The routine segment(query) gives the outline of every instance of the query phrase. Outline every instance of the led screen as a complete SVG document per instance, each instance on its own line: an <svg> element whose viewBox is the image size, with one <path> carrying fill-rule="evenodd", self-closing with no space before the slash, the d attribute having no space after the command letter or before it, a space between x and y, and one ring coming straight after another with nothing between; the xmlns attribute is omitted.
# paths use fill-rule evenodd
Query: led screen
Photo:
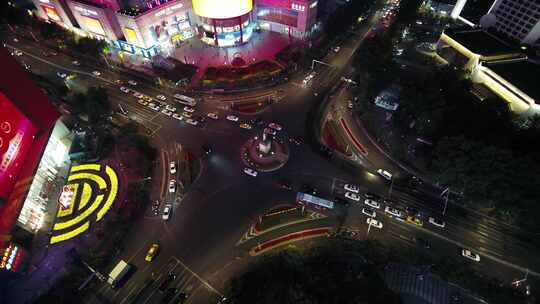
<svg viewBox="0 0 540 304"><path fill-rule="evenodd" d="M127 42L137 45L138 43L137 35L136 34L135 30L131 29L132 28L124 27L125 35Z"/></svg>
<svg viewBox="0 0 540 304"><path fill-rule="evenodd" d="M81 17L84 21L84 23L86 27L86 29L93 33L103 36L105 36L106 35L100 21L97 19L85 16L81 16Z"/></svg>
<svg viewBox="0 0 540 304"><path fill-rule="evenodd" d="M195 13L199 16L210 18L219 19L224 19L236 17L246 14L252 11L253 7L253 0L193 0L193 9Z"/></svg>
<svg viewBox="0 0 540 304"><path fill-rule="evenodd" d="M5 95L0 92L0 198L6 199L10 192L21 168L24 162L25 157L32 142L33 137L36 133L36 128L11 102Z"/></svg>
<svg viewBox="0 0 540 304"><path fill-rule="evenodd" d="M61 22L61 18L59 17L58 13L54 7L47 6L43 5L42 8L46 14L49 19L56 22Z"/></svg>

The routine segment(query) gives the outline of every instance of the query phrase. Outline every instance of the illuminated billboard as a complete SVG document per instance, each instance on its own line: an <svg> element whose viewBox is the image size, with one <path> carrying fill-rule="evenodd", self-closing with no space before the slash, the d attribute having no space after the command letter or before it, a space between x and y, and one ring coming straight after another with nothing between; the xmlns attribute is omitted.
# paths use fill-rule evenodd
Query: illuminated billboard
<svg viewBox="0 0 540 304"><path fill-rule="evenodd" d="M42 5L42 8L45 13L50 20L57 22L62 22L62 21L57 11L54 7Z"/></svg>
<svg viewBox="0 0 540 304"><path fill-rule="evenodd" d="M252 11L253 7L253 0L192 0L193 10L198 16L215 19L224 19L236 17L244 15Z"/></svg>
<svg viewBox="0 0 540 304"><path fill-rule="evenodd" d="M0 198L7 198L17 178L24 161L37 130L35 126L19 111L5 95L0 92Z"/></svg>
<svg viewBox="0 0 540 304"><path fill-rule="evenodd" d="M89 31L95 34L101 35L102 36L106 36L105 32L99 20L94 18L85 16L81 16L82 20L84 20L85 28Z"/></svg>

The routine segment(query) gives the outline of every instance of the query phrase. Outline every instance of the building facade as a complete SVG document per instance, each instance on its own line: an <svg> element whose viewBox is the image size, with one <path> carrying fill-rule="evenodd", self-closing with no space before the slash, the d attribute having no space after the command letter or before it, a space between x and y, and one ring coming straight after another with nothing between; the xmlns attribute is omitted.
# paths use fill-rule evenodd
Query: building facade
<svg viewBox="0 0 540 304"><path fill-rule="evenodd" d="M315 28L318 5L318 0L141 0L129 6L122 6L118 0L32 0L37 8L37 15L41 18L61 25L84 35L106 40L118 49L130 53L150 57L160 53L168 53L181 41L196 36L208 44L223 47L239 45L248 42L256 30L265 30L277 32L299 39L307 39Z"/></svg>
<svg viewBox="0 0 540 304"><path fill-rule="evenodd" d="M21 68L4 50L0 50L0 64L10 71L9 77L0 77L0 246L12 240L12 232L16 226L30 233L38 232L48 215L54 214L54 210L50 210L51 206L55 207L58 194L55 190L55 185L67 171L62 169L69 165L68 151L71 144L71 134L59 119L59 114L44 95L41 90L34 85Z"/></svg>
<svg viewBox="0 0 540 304"><path fill-rule="evenodd" d="M495 16L495 28L506 35L529 45L540 46L540 0L529 0L525 1L521 0L496 0L488 13Z"/></svg>

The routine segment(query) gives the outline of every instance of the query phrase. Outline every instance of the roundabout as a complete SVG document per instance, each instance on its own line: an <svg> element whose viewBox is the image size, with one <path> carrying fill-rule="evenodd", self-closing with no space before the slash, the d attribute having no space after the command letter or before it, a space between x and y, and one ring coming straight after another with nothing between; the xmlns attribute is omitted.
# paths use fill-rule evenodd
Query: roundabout
<svg viewBox="0 0 540 304"><path fill-rule="evenodd" d="M269 172L277 170L284 166L287 162L289 158L289 146L282 141L275 140L275 137L268 136L265 132L261 135L256 135L243 144L242 149L242 160L246 166L251 167L262 172Z"/></svg>

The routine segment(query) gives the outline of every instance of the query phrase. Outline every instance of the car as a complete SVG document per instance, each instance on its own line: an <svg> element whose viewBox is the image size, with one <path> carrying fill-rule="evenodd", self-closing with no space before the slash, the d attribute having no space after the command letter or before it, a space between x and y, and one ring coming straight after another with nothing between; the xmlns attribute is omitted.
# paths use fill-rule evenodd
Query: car
<svg viewBox="0 0 540 304"><path fill-rule="evenodd" d="M163 210L162 217L163 220L167 220L170 218L171 208L172 210L172 205L170 204L166 204Z"/></svg>
<svg viewBox="0 0 540 304"><path fill-rule="evenodd" d="M16 56L22 56L23 54L23 52L19 50L15 50L14 53Z"/></svg>
<svg viewBox="0 0 540 304"><path fill-rule="evenodd" d="M124 86L120 87L120 90L124 93L129 93L130 92L129 88L123 87Z"/></svg>
<svg viewBox="0 0 540 304"><path fill-rule="evenodd" d="M211 154L212 150L211 146L207 144L203 144L205 145L201 145L203 146L201 147L204 153L208 155L209 154Z"/></svg>
<svg viewBox="0 0 540 304"><path fill-rule="evenodd" d="M275 135L277 134L276 130L269 128L265 128L263 132L268 135L276 136Z"/></svg>
<svg viewBox="0 0 540 304"><path fill-rule="evenodd" d="M247 130L252 129L252 126L249 124L245 123L241 123L239 126L240 128L247 129Z"/></svg>
<svg viewBox="0 0 540 304"><path fill-rule="evenodd" d="M186 106L182 109L186 112L191 113L195 112L195 109L191 107L187 106Z"/></svg>
<svg viewBox="0 0 540 304"><path fill-rule="evenodd" d="M169 169L170 167L170 174L175 174L176 172L176 165L175 161L171 161L170 164Z"/></svg>
<svg viewBox="0 0 540 304"><path fill-rule="evenodd" d="M98 71L94 71L91 73L95 76L99 76L102 74Z"/></svg>
<svg viewBox="0 0 540 304"><path fill-rule="evenodd" d="M273 123L269 123L268 126L268 127L273 129L277 131L281 131L282 130L282 126L276 123L272 122Z"/></svg>
<svg viewBox="0 0 540 304"><path fill-rule="evenodd" d="M191 118L192 116L192 114L188 112L182 112L182 115L187 118Z"/></svg>
<svg viewBox="0 0 540 304"><path fill-rule="evenodd" d="M209 114L208 112L206 116L212 119L217 120L219 119L218 115L216 113L210 112Z"/></svg>
<svg viewBox="0 0 540 304"><path fill-rule="evenodd" d="M236 116L232 115L228 115L227 114L226 119L230 121L236 122L240 119Z"/></svg>
<svg viewBox="0 0 540 304"><path fill-rule="evenodd" d="M160 292L164 292L170 284L171 282L175 280L177 276L175 273L171 272L169 272L165 280L160 284L159 289Z"/></svg>
<svg viewBox="0 0 540 304"><path fill-rule="evenodd" d="M477 254L472 252L471 250L463 248L461 251L461 255L464 257L474 261L479 262L480 260L480 256Z"/></svg>
<svg viewBox="0 0 540 304"><path fill-rule="evenodd" d="M353 109L354 105L352 101L353 100L348 100L347 107L349 109Z"/></svg>
<svg viewBox="0 0 540 304"><path fill-rule="evenodd" d="M392 175L391 173L387 171L382 169L378 169L377 172L377 173L383 177L388 180L391 180L392 179Z"/></svg>
<svg viewBox="0 0 540 304"><path fill-rule="evenodd" d="M29 65L25 63L23 63L23 65L26 70L30 70L31 69L30 65Z"/></svg>
<svg viewBox="0 0 540 304"><path fill-rule="evenodd" d="M57 76L63 79L67 77L67 74L62 72L57 72Z"/></svg>
<svg viewBox="0 0 540 304"><path fill-rule="evenodd" d="M57 52L53 51L52 50L49 54L52 56L56 56L59 54Z"/></svg>
<svg viewBox="0 0 540 304"><path fill-rule="evenodd" d="M289 180L285 179L281 179L278 181L278 185L282 188L288 190L292 190L292 184Z"/></svg>
<svg viewBox="0 0 540 304"><path fill-rule="evenodd" d="M151 109L155 111L160 111L160 107L157 105L150 103L149 102L148 107ZM144 102L143 100L142 102Z"/></svg>
<svg viewBox="0 0 540 304"><path fill-rule="evenodd" d="M186 120L186 124L187 123L191 125L196 126L198 125L198 121L197 121L193 119L190 118Z"/></svg>
<svg viewBox="0 0 540 304"><path fill-rule="evenodd" d="M16 38L13 38L13 42L18 42L20 41Z"/></svg>
<svg viewBox="0 0 540 304"><path fill-rule="evenodd" d="M383 203L387 205L396 205L397 203L393 200L386 198L387 199L383 199Z"/></svg>
<svg viewBox="0 0 540 304"><path fill-rule="evenodd" d="M429 217L428 220L429 223L440 228L444 228L445 226L445 222L437 218L433 217Z"/></svg>
<svg viewBox="0 0 540 304"><path fill-rule="evenodd" d="M183 120L184 117L180 114L174 113L173 112L172 117L178 120Z"/></svg>
<svg viewBox="0 0 540 304"><path fill-rule="evenodd" d="M392 216L399 217L403 217L403 213L399 210L395 208L393 208L389 206L388 206L386 207L385 208L385 214L389 215L391 218Z"/></svg>
<svg viewBox="0 0 540 304"><path fill-rule="evenodd" d="M423 226L423 221L420 217L414 216L407 216L406 220L407 222L415 225L421 227Z"/></svg>
<svg viewBox="0 0 540 304"><path fill-rule="evenodd" d="M345 197L352 200L357 202L360 201L360 196L358 194L351 192L346 192L345 195Z"/></svg>
<svg viewBox="0 0 540 304"><path fill-rule="evenodd" d="M134 91L133 94L134 97L138 98L142 98L144 95L138 92Z"/></svg>
<svg viewBox="0 0 540 304"><path fill-rule="evenodd" d="M175 112L176 110L176 108L170 105L166 104L165 107L168 111Z"/></svg>
<svg viewBox="0 0 540 304"><path fill-rule="evenodd" d="M142 94L141 94L142 96L140 98L146 101L151 102L154 100L150 97L146 95Z"/></svg>
<svg viewBox="0 0 540 304"><path fill-rule="evenodd" d="M302 192L313 195L317 195L318 191L317 188L314 187L309 185L310 184L302 184L301 188L301 192Z"/></svg>
<svg viewBox="0 0 540 304"><path fill-rule="evenodd" d="M256 170L249 168L247 168L247 167L243 169L243 171L244 173L253 177L255 177L259 174L258 173Z"/></svg>
<svg viewBox="0 0 540 304"><path fill-rule="evenodd" d="M72 64L76 66L80 66L80 62L76 60L75 60L71 62L73 63Z"/></svg>
<svg viewBox="0 0 540 304"><path fill-rule="evenodd" d="M374 200L370 199L367 199L363 202L367 205L373 208L380 209L381 206L380 203Z"/></svg>
<svg viewBox="0 0 540 304"><path fill-rule="evenodd" d="M338 53L340 50L340 46L337 46L333 48L334 53Z"/></svg>
<svg viewBox="0 0 540 304"><path fill-rule="evenodd" d="M375 199L379 198L379 196L373 193L367 192L369 193L364 193L363 196L367 199Z"/></svg>
<svg viewBox="0 0 540 304"><path fill-rule="evenodd" d="M166 109L164 109L160 112L163 114L167 116L171 116L172 114L172 112Z"/></svg>
<svg viewBox="0 0 540 304"><path fill-rule="evenodd" d="M383 228L383 224L382 222L375 219L371 217L369 217L366 219L366 223L371 226L375 227L379 229L381 229Z"/></svg>
<svg viewBox="0 0 540 304"><path fill-rule="evenodd" d="M128 83L129 84L133 86L136 86L137 84L137 82L133 80L129 80Z"/></svg>
<svg viewBox="0 0 540 304"><path fill-rule="evenodd" d="M374 210L370 208L362 208L362 213L370 217L374 218L376 217L376 213L375 210Z"/></svg>
<svg viewBox="0 0 540 304"><path fill-rule="evenodd" d="M159 244L153 243L155 244L152 244L147 252L145 259L145 261L150 262L154 259L157 254L159 248Z"/></svg>
<svg viewBox="0 0 540 304"><path fill-rule="evenodd" d="M161 95L157 95L156 98L156 99L161 100L163 101L167 99L165 96L160 94Z"/></svg>
<svg viewBox="0 0 540 304"><path fill-rule="evenodd" d="M141 99L137 101L138 103L144 106L149 106L149 103ZM155 106L153 103L152 106Z"/></svg>
<svg viewBox="0 0 540 304"><path fill-rule="evenodd" d="M350 192L359 193L359 187L357 185L349 184L345 184L344 187L344 189Z"/></svg>
<svg viewBox="0 0 540 304"><path fill-rule="evenodd" d="M176 181L174 180L170 180L169 185L169 193L174 193L176 190Z"/></svg>

